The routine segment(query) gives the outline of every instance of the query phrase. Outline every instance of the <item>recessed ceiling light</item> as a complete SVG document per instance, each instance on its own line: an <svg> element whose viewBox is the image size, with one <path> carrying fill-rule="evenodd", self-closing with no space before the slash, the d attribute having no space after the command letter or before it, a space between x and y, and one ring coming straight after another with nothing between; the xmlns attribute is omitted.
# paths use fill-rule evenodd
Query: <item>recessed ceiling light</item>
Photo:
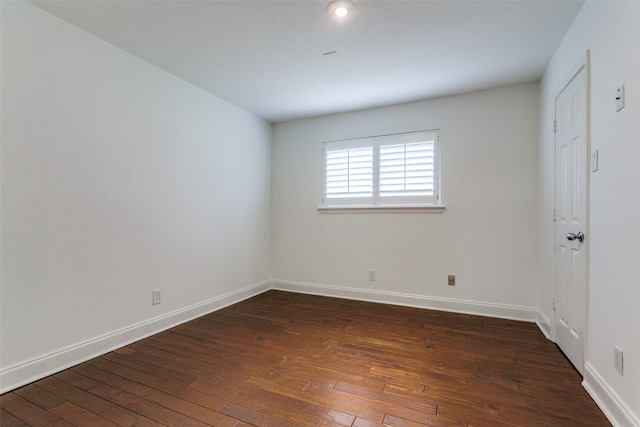
<svg viewBox="0 0 640 427"><path fill-rule="evenodd" d="M350 10L345 7L339 7L334 10L334 15L338 17L344 17L348 15Z"/></svg>
<svg viewBox="0 0 640 427"><path fill-rule="evenodd" d="M340 19L344 19L352 15L356 8L356 5L350 0L332 0L327 6L327 12L332 16Z"/></svg>

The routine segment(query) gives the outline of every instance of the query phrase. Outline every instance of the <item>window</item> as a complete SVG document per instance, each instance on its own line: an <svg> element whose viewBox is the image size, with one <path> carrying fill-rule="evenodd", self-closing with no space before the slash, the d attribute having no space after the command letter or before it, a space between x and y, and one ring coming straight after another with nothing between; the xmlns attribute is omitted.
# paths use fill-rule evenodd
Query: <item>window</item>
<svg viewBox="0 0 640 427"><path fill-rule="evenodd" d="M387 206L439 206L439 157L438 152L439 130L426 131L329 142L323 143L323 207L340 206L366 207Z"/></svg>

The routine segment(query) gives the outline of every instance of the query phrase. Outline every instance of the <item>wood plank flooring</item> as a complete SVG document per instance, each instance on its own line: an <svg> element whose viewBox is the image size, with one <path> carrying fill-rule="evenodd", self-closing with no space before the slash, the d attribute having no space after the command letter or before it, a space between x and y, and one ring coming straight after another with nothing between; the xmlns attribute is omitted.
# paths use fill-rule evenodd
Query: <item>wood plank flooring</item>
<svg viewBox="0 0 640 427"><path fill-rule="evenodd" d="M47 378L0 396L1 426L299 426L405 426L606 426L610 424L580 384L581 378L553 343L546 340L534 324L521 322L275 291L271 291L130 345Z"/></svg>

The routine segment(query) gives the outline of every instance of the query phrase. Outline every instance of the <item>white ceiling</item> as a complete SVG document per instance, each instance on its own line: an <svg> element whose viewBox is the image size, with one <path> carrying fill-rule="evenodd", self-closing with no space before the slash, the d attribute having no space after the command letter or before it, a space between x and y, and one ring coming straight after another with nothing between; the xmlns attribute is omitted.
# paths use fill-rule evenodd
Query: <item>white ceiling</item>
<svg viewBox="0 0 640 427"><path fill-rule="evenodd" d="M234 0L230 1L208 0L143 1L135 0L89 0L77 1L39 0L32 3L123 49L195 85L272 122L393 104L516 83L538 80L581 6L583 1L534 0L530 1L496 1L356 0L357 11L347 22L336 22L324 13L328 1L306 0Z"/></svg>

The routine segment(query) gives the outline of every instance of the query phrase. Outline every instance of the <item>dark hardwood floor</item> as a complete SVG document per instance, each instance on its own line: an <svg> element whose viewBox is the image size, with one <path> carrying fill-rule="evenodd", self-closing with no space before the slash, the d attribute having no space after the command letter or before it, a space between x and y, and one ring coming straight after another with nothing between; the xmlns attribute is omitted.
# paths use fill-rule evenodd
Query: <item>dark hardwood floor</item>
<svg viewBox="0 0 640 427"><path fill-rule="evenodd" d="M268 292L130 345L4 395L0 396L1 426L156 426L408 426L606 426L610 424L580 384L581 378L553 343L547 341L534 324L507 320L274 291Z"/></svg>

